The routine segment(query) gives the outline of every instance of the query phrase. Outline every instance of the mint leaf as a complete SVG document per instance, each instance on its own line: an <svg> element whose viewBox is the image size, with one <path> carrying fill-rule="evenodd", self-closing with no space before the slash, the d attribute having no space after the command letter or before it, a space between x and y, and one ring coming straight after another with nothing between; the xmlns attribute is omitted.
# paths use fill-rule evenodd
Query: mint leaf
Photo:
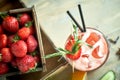
<svg viewBox="0 0 120 80"><path fill-rule="evenodd" d="M55 53L49 54L43 57L47 59L48 58L56 57L57 56L61 56L65 54L66 53L57 52Z"/></svg>
<svg viewBox="0 0 120 80"><path fill-rule="evenodd" d="M63 48L57 48L57 49L59 52L70 53L70 51L62 49Z"/></svg>
<svg viewBox="0 0 120 80"><path fill-rule="evenodd" d="M72 49L72 53L76 53L80 48L82 46L78 45L83 42L81 40L77 40L73 46Z"/></svg>
<svg viewBox="0 0 120 80"><path fill-rule="evenodd" d="M78 39L78 30L77 26L73 24L74 31L73 34L75 41L79 40Z"/></svg>

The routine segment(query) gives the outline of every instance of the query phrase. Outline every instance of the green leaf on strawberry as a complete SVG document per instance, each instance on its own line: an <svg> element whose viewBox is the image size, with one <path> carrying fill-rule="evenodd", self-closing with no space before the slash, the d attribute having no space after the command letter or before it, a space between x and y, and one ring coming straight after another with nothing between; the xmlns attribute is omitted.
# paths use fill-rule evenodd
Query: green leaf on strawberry
<svg viewBox="0 0 120 80"><path fill-rule="evenodd" d="M73 33L75 41L79 40L78 39L78 30L77 25L76 27L73 23L74 32Z"/></svg>
<svg viewBox="0 0 120 80"><path fill-rule="evenodd" d="M27 21L29 22L25 23L25 27L29 27L33 25L33 21Z"/></svg>

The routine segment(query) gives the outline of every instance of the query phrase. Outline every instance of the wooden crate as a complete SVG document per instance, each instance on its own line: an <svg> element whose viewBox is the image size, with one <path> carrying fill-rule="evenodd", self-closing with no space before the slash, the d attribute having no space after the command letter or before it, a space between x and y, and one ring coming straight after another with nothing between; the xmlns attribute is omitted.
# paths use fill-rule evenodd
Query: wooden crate
<svg viewBox="0 0 120 80"><path fill-rule="evenodd" d="M33 19L34 24L35 28L35 32L38 43L38 50L40 54L41 63L37 68L36 70L38 71L42 71L42 72L46 71L46 62L44 58L43 59L44 53L44 52L42 40L41 34L40 25L38 24L37 17L34 6L31 8L25 8L15 9L4 12L1 13L7 13L11 15L14 15L20 13L25 13L23 12L28 13L30 13ZM14 71L13 69L11 72L10 70L7 74L1 75L0 76L0 77L7 78L5 77L12 76L18 74L24 74L17 70Z"/></svg>

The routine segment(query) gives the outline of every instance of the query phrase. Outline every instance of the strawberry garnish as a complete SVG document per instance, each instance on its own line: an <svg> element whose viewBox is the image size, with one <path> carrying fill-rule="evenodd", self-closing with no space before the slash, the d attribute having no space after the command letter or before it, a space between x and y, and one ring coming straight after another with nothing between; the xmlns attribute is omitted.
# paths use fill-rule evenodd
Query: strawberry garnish
<svg viewBox="0 0 120 80"><path fill-rule="evenodd" d="M98 54L100 46L97 46L92 52L92 56L95 58L100 58L102 57Z"/></svg>
<svg viewBox="0 0 120 80"><path fill-rule="evenodd" d="M73 60L78 60L76 59L80 58L81 54L81 49L82 51L81 46L84 42L86 46L87 44L88 46L88 44L79 39L78 34L78 33L77 29L78 31L77 26L73 25L74 30L73 35L70 35L66 43L65 48L66 49L58 48L57 47L58 52L51 54L45 56L45 58L49 58L57 56L61 56L59 55L64 56L65 56L70 59ZM82 43L82 44L81 45L81 43Z"/></svg>
<svg viewBox="0 0 120 80"><path fill-rule="evenodd" d="M80 57L81 53L81 49L78 50L78 51L73 54L66 54L66 57L73 60L76 60Z"/></svg>
<svg viewBox="0 0 120 80"><path fill-rule="evenodd" d="M93 46L100 38L100 36L94 32L92 32L89 37L88 37L86 41L89 45Z"/></svg>

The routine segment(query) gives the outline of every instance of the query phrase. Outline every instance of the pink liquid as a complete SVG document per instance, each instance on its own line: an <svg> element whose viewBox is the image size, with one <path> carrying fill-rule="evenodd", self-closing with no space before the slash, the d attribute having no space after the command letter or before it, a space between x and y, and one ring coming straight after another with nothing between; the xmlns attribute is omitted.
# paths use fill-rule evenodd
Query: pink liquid
<svg viewBox="0 0 120 80"><path fill-rule="evenodd" d="M95 29L91 28L87 28L86 32L84 33L79 32L79 34L78 34L80 38L82 41L87 43L93 46L92 47L92 48L84 44L81 45L81 50L80 57L78 59L74 60L71 59L66 56L65 55L65 59L73 66L74 64L74 68L81 71L88 71L93 70L98 68L104 64L108 57L109 51L108 44L103 34L99 31ZM66 43L65 47L70 39L71 41L71 37L69 37L66 42Z"/></svg>

